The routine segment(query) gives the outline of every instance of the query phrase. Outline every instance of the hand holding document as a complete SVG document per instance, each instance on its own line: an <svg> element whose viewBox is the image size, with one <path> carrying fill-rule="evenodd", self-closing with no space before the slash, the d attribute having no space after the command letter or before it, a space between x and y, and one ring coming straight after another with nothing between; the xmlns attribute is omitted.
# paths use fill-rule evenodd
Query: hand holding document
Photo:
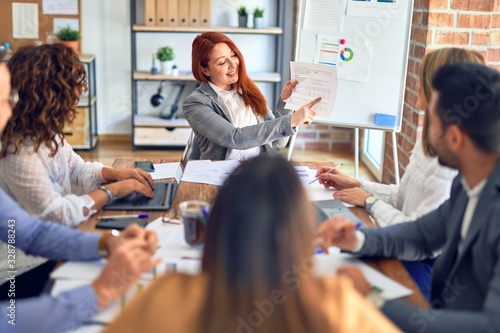
<svg viewBox="0 0 500 333"><path fill-rule="evenodd" d="M317 64L297 62L291 62L291 81L295 80L299 81L291 96L287 102L285 108L289 109L298 110L304 105L310 102L320 96L322 100L312 107L312 110L316 112L316 116L331 118L335 104L337 91L337 67Z"/></svg>

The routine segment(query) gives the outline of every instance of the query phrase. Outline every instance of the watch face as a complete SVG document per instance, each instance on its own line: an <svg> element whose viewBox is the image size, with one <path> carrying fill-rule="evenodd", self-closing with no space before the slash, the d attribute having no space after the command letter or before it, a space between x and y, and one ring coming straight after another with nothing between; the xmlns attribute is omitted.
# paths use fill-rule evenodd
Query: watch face
<svg viewBox="0 0 500 333"><path fill-rule="evenodd" d="M375 201L376 200L375 197L371 196L367 197L365 201L367 205L368 204L373 204Z"/></svg>
<svg viewBox="0 0 500 333"><path fill-rule="evenodd" d="M366 298L371 304L377 308L380 308L385 304L386 300L379 294L375 292L370 292L366 297Z"/></svg>

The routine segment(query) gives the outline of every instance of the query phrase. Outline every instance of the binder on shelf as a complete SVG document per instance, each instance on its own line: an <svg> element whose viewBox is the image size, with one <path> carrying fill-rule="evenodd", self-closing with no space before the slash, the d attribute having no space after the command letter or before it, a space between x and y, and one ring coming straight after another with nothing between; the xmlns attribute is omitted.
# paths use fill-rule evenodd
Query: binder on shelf
<svg viewBox="0 0 500 333"><path fill-rule="evenodd" d="M168 24L168 1L170 0L156 0L156 17L157 25L160 26L167 26Z"/></svg>
<svg viewBox="0 0 500 333"><path fill-rule="evenodd" d="M145 0L145 25L148 26L156 26L156 0Z"/></svg>
<svg viewBox="0 0 500 333"><path fill-rule="evenodd" d="M178 7L179 1L186 1L184 0L167 0L168 2L168 7L167 11L168 15L168 20L167 25L170 26L175 26L179 25L178 22Z"/></svg>
<svg viewBox="0 0 500 333"><path fill-rule="evenodd" d="M199 0L201 5L200 8L200 25L204 27L208 27L211 26L211 13L212 1L210 0Z"/></svg>
<svg viewBox="0 0 500 333"><path fill-rule="evenodd" d="M201 1L203 0L189 0L189 25L192 26L200 26L201 24L200 20L201 12Z"/></svg>
<svg viewBox="0 0 500 333"><path fill-rule="evenodd" d="M181 26L189 26L189 9L190 1L188 0L179 0L178 5L178 25Z"/></svg>

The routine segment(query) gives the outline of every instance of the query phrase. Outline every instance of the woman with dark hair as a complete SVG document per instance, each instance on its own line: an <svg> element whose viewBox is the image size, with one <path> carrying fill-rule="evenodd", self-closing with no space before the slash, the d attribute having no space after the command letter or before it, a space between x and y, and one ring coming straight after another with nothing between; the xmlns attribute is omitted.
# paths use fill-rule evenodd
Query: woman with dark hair
<svg viewBox="0 0 500 333"><path fill-rule="evenodd" d="M86 75L84 66L72 50L61 44L21 47L7 63L12 76L12 87L19 92L19 101L13 110L12 118L8 123L1 137L2 147L0 151L0 187L31 214L45 220L49 220L72 226L76 226L102 207L113 197L120 197L136 191L151 198L153 182L149 174L139 169L129 170L119 170L106 167L99 163L84 162L64 139L63 130L65 124L70 124L75 116L76 106L82 93L86 88Z"/></svg>
<svg viewBox="0 0 500 333"><path fill-rule="evenodd" d="M195 38L192 47L192 71L195 78L201 82L200 86L186 98L183 104L183 112L190 125L193 129L200 156L193 156L200 159L219 160L231 159L236 160L245 160L256 156L262 153L272 153L274 148L284 147L288 141L289 136L295 134L297 126L311 123L315 116L315 112L309 109L319 101L319 97L302 107L294 113L290 110L284 109L285 102L290 96L297 82L287 82L281 93L274 112L269 109L263 95L255 83L248 77L243 56L233 41L225 35L215 32L205 32Z"/></svg>
<svg viewBox="0 0 500 333"><path fill-rule="evenodd" d="M210 214L202 264L202 275L194 276L171 273L156 280L129 305L105 332L204 332L209 333L232 332L397 332L393 325L359 295L347 278L336 276L324 278L315 277L313 273L313 213L301 183L292 165L280 157L270 157L264 155L242 164L228 179L218 194Z"/></svg>

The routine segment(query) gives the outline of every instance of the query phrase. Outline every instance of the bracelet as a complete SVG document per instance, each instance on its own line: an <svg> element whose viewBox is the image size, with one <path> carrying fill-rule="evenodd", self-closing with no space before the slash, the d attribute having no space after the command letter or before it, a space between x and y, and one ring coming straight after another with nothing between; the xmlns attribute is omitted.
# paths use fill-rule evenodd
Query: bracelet
<svg viewBox="0 0 500 333"><path fill-rule="evenodd" d="M108 202L110 202L114 198L112 193L107 187L103 185L98 188L99 189L105 192L108 197Z"/></svg>

